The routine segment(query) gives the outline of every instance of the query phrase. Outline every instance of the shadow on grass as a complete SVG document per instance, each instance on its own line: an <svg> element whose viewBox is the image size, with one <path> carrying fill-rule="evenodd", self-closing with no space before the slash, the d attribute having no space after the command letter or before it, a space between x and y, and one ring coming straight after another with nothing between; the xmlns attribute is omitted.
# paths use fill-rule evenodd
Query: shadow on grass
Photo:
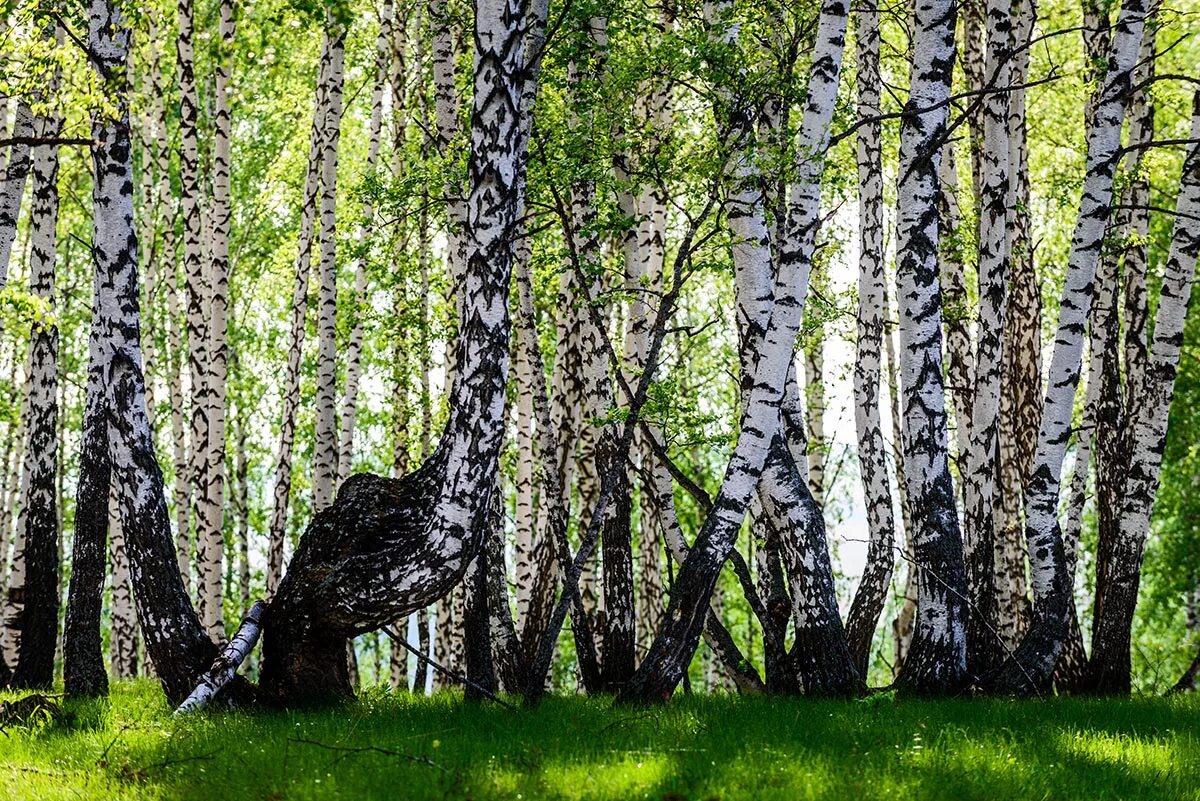
<svg viewBox="0 0 1200 801"><path fill-rule="evenodd" d="M0 766L0 797L25 798L152 798L215 801L246 799L725 799L830 799L903 797L911 799L1094 798L1200 799L1200 703L1196 699L1004 701L1000 700L815 702L796 699L692 697L652 710L612 709L608 699L551 698L533 712L469 705L453 694L427 699L371 691L353 705L316 712L219 713L176 722L151 686L118 687L109 710L76 717L78 728L27 736L19 749L27 767L56 771L63 793L33 794L45 786L37 776L6 777ZM0 765L13 764L0 745Z"/></svg>

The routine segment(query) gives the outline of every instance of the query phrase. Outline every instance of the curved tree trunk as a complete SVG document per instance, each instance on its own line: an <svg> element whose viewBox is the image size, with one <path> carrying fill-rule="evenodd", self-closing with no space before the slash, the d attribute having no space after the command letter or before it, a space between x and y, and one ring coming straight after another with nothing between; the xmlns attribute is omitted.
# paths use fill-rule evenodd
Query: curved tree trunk
<svg viewBox="0 0 1200 801"><path fill-rule="evenodd" d="M521 90L524 67L525 16L520 7L500 0L481 0L476 15L475 96L472 123L466 266L460 329L463 345L457 351L450 418L438 449L416 472L398 480L363 474L352 476L341 488L333 504L313 519L265 616L262 688L267 698L281 704L299 704L351 695L345 659L346 638L387 625L432 602L459 583L481 544L493 497L503 432L503 407L508 368L509 317L508 295L519 206Z"/></svg>
<svg viewBox="0 0 1200 801"><path fill-rule="evenodd" d="M1096 267L1112 202L1113 178L1133 69L1141 42L1145 18L1145 0L1125 0L1115 29L1109 66L1087 137L1087 168L1064 286L1055 344L1047 379L1047 391L1035 459L1025 499L1026 529L1034 595L1034 618L1019 646L984 684L1003 692L1047 692L1068 626L1071 591L1058 515L1062 463L1068 440L1076 390L1079 382L1085 325L1091 305Z"/></svg>

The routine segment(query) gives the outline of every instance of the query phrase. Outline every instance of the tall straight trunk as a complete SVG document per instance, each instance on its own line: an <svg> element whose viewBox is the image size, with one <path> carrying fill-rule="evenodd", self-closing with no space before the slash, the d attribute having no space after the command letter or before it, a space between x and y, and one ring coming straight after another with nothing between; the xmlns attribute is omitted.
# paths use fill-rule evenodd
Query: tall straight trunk
<svg viewBox="0 0 1200 801"><path fill-rule="evenodd" d="M21 504L18 520L18 538L23 541L24 583L19 621L20 651L12 676L13 686L48 688L53 684L59 607L59 528L55 483L59 457L57 388L58 334L56 326L48 322L35 323L31 336L26 374L26 396L22 411L27 438L21 475ZM59 203L57 183L59 166L57 145L33 147L32 162L33 183L30 214L30 292L55 306L56 231ZM34 127L41 139L56 137L62 125L57 118L40 117Z"/></svg>
<svg viewBox="0 0 1200 801"><path fill-rule="evenodd" d="M894 566L895 525L880 408L881 356L884 332L883 309L885 296L883 194L880 109L880 34L878 9L868 0L860 0L855 8L857 66L856 70L858 131L856 145L858 171L859 261L857 331L857 357L854 373L855 422L869 536L866 564L846 620L847 643L856 669L865 679L870 659L870 648L877 622L883 609Z"/></svg>
<svg viewBox="0 0 1200 801"><path fill-rule="evenodd" d="M827 448L825 426L825 379L824 358L825 334L823 325L808 333L810 340L809 346L804 350L805 404L807 428L807 482L815 503L823 508L825 504L825 465Z"/></svg>
<svg viewBox="0 0 1200 801"><path fill-rule="evenodd" d="M968 241L969 233L963 230L959 200L959 173L952 143L943 143L941 148L938 203L939 217L938 264L941 285L948 386L955 421L954 440L957 459L964 462L970 448L969 437L972 408L972 383L976 371L969 327L971 312L966 290L963 252L964 242Z"/></svg>
<svg viewBox="0 0 1200 801"><path fill-rule="evenodd" d="M112 677L119 680L137 677L138 667L138 648L135 607L130 579L130 563L124 535L121 525L118 499L114 493L109 500L109 552L111 568L110 578L111 594L109 621L110 667Z"/></svg>
<svg viewBox="0 0 1200 801"><path fill-rule="evenodd" d="M1021 511L1024 486L1029 479L1041 414L1041 294L1033 256L1030 185L1026 131L1025 90L1019 87L1027 80L1032 36L1037 13L1036 0L1019 0L1016 16L1011 82L1015 87L1009 98L1010 227L1010 283L1006 307L998 439L1000 474L998 489L1001 518L996 528L995 573L996 627L1005 652L1016 648L1028 624L1029 608Z"/></svg>
<svg viewBox="0 0 1200 801"><path fill-rule="evenodd" d="M13 247L17 234L17 227L21 205L31 164L31 147L28 143L28 138L33 136L35 122L33 113L27 101L17 99L12 134L13 139L24 137L27 141L15 143L9 148L8 157L0 183L0 289L6 286Z"/></svg>
<svg viewBox="0 0 1200 801"><path fill-rule="evenodd" d="M239 613L243 614L250 609L251 594L250 533L249 468L247 448L248 411L244 408L239 408L234 467L234 479L233 508L236 520L236 536L235 540L238 557L238 585Z"/></svg>
<svg viewBox="0 0 1200 801"><path fill-rule="evenodd" d="M190 467L188 456L182 376L183 339L179 306L176 259L175 200L171 182L171 147L164 99L163 78L156 41L155 14L150 14L148 35L151 118L155 135L152 145L156 179L156 205L161 231L160 244L152 256L159 262L166 307L167 365L167 385L171 414L171 435L173 459L173 485L175 520L175 537L178 565L185 587L190 587L191 560L190 545L191 504Z"/></svg>
<svg viewBox="0 0 1200 801"><path fill-rule="evenodd" d="M897 265L897 292L900 314L900 368L904 399L903 442L908 502L914 520L910 535L914 558L920 572L915 628L911 647L896 683L905 689L920 694L950 693L960 688L966 676L967 624L966 581L961 538L949 465L947 422L943 381L940 290L937 267L939 232L937 205L940 144L946 132L946 107L955 55L955 8L952 0L940 0L916 6L913 50L918 56L912 67L912 81L901 130L898 200Z"/></svg>
<svg viewBox="0 0 1200 801"><path fill-rule="evenodd" d="M315 410L315 440L313 464L313 511L323 511L332 501L337 488L338 448L336 425L337 338L337 238L336 215L338 151L343 100L345 31L343 24L331 22L331 53L328 92L328 106L323 143L319 211L320 233L320 252L318 268L318 344Z"/></svg>
<svg viewBox="0 0 1200 801"><path fill-rule="evenodd" d="M975 372L969 430L969 445L962 471L964 487L964 552L971 609L968 620L968 670L978 676L999 662L1003 650L995 632L995 504L998 467L998 432L1003 356L1003 341L1010 254L1009 229L1011 202L1009 152L1009 93L993 92L986 96L982 110L982 147L980 156L978 276L979 308L976 330ZM985 72L988 85L1008 87L1011 80L1012 34L1011 1L988 0L986 14L987 47Z"/></svg>
<svg viewBox="0 0 1200 801"><path fill-rule="evenodd" d="M205 421L202 453L205 463L196 501L197 547L202 556L199 593L202 622L211 637L219 642L225 638L222 610L222 583L224 572L223 506L225 479L225 447L228 358L227 328L230 261L229 255L230 215L231 122L229 105L231 52L235 33L232 0L220 0L219 42L214 85L214 124L210 252L206 330L204 377L201 386Z"/></svg>
<svg viewBox="0 0 1200 801"><path fill-rule="evenodd" d="M97 70L118 110L116 120L97 116L93 123L94 199L93 253L95 272L94 338L90 361L103 372L102 397L94 400L103 410L107 447L120 503L122 528L126 535L139 620L151 661L169 700L181 701L215 656L215 646L206 635L188 599L177 568L161 473L157 464L145 406L138 313L137 242L134 227L131 150L126 81L129 35L122 14L109 0L92 0L89 5L88 47Z"/></svg>
<svg viewBox="0 0 1200 801"><path fill-rule="evenodd" d="M108 418L104 395L105 365L101 353L107 344L99 316L93 313L88 350L98 357L91 359L88 369L81 437L71 562L72 566L64 626L64 649L63 667L64 689L67 696L85 697L102 695L107 692L108 681L101 650L101 612L106 563L106 543L110 518L110 497L115 497L115 491L110 489L112 465L108 452Z"/></svg>
<svg viewBox="0 0 1200 801"><path fill-rule="evenodd" d="M1062 468L1080 372L1085 325L1091 305L1096 268L1112 203L1113 179L1132 74L1142 37L1145 17L1145 0L1125 0L1114 33L1108 69L1087 136L1087 166L1063 291L1055 344L1047 379L1047 390L1035 459L1025 499L1026 530L1034 596L1034 618L1018 648L987 683L1003 691L1047 691L1067 628L1072 588L1070 584L1057 512Z"/></svg>
<svg viewBox="0 0 1200 801"><path fill-rule="evenodd" d="M708 602L723 565L732 549L773 442L779 438L782 394L801 321L817 227L821 177L844 45L847 9L840 1L823 4L816 34L812 72L796 150L801 156L784 240L773 285L756 288L760 294L774 298L772 317L762 339L752 387L743 409L739 436L717 497L675 581L664 622L646 658L618 698L625 701L649 701L666 699L681 679L695 651L709 607ZM736 141L735 158L748 159L747 143Z"/></svg>
<svg viewBox="0 0 1200 801"><path fill-rule="evenodd" d="M1091 665L1093 688L1098 693L1125 694L1130 691L1130 648L1132 620L1136 606L1142 559L1160 475L1162 456L1165 447L1168 417L1183 339L1183 331L1200 244L1200 146L1191 143L1184 165L1175 215L1175 227L1170 253L1165 267L1147 363L1140 390L1141 401L1130 424L1130 447L1121 502L1119 535L1114 542L1103 594L1098 594L1093 630L1093 649ZM1200 92L1194 98L1190 140L1200 140Z"/></svg>
<svg viewBox="0 0 1200 801"><path fill-rule="evenodd" d="M181 209L183 220L183 259L185 276L188 361L190 380L190 489L196 536L196 572L198 611L206 629L212 632L214 621L219 619L219 591L221 576L221 552L212 548L212 540L204 535L207 511L205 505L208 488L208 448L211 410L207 398L209 363L210 326L207 312L212 302L211 271L205 263L199 135L199 97L195 74L193 0L178 0L178 78L180 90L180 155Z"/></svg>
<svg viewBox="0 0 1200 801"><path fill-rule="evenodd" d="M292 481L293 453L297 412L300 400L300 366L306 325L309 279L311 270L314 229L323 155L333 50L328 31L323 38L315 98L300 218L297 254L294 264L294 278L287 357L282 395L283 404L278 457L273 488L268 548L266 592L268 599L274 595L282 576L286 526Z"/></svg>
<svg viewBox="0 0 1200 801"><path fill-rule="evenodd" d="M355 264L355 309L346 358L346 381L340 411L337 478L338 485L348 477L353 463L353 444L360 380L364 331L362 318L367 305L367 248L373 232L373 204L369 196L362 209L362 222L358 228L357 237L360 253ZM366 171L368 175L374 173L378 165L383 116L383 102L385 89L391 72L392 42L392 3L385 3L382 8L376 46L376 71L369 125ZM402 39L399 47L403 50Z"/></svg>

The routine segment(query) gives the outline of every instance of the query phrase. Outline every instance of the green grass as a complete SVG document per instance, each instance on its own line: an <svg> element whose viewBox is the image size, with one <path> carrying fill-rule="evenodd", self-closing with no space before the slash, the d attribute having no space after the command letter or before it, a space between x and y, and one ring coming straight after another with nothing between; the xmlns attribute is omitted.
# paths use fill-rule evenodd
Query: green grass
<svg viewBox="0 0 1200 801"><path fill-rule="evenodd" d="M141 682L117 686L109 700L72 707L67 718L34 731L14 729L0 739L0 799L50 801L54 799L201 799L205 801L308 799L697 799L954 799L1200 799L1200 699L1002 701L998 700L912 701L883 696L854 702L683 696L667 707L649 710L613 709L607 699L550 698L535 712L466 704L457 696L418 698L374 692L346 708L300 713L221 713L175 721L155 685Z"/></svg>

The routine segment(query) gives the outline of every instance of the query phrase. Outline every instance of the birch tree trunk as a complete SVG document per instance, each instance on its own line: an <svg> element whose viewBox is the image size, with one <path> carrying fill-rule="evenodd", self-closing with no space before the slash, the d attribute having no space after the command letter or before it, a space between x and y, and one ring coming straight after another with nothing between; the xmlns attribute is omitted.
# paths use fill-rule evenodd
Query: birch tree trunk
<svg viewBox="0 0 1200 801"><path fill-rule="evenodd" d="M350 695L345 655L346 638L390 624L442 596L459 583L480 546L492 503L503 436L503 409L508 367L509 318L508 293L519 210L521 97L524 68L525 16L521 7L498 0L484 0L477 5L474 108L472 118L467 253L460 332L464 346L457 349L449 420L436 452L415 472L398 481L359 473L343 484L333 505L317 515L304 536L264 620L264 652L261 687L268 698L284 705Z"/></svg>
<svg viewBox="0 0 1200 801"><path fill-rule="evenodd" d="M840 70L848 9L843 4L832 1L823 5L817 28L813 64L797 151L801 156L784 246L781 250L774 286L753 287L758 296L774 297L770 321L764 333L750 392L742 413L740 433L718 495L676 580L664 622L647 656L617 699L625 702L665 700L678 684L697 646L709 600L721 568L728 557L774 440L778 440L780 403L801 320L817 226L821 175ZM746 143L734 138L735 158L747 158Z"/></svg>
<svg viewBox="0 0 1200 801"><path fill-rule="evenodd" d="M969 446L962 472L964 485L964 553L971 610L967 621L968 668L972 675L981 675L999 662L1002 652L995 630L995 508L1004 324L1010 257L1009 234L1011 206L1009 151L1009 92L993 91L984 98L983 109L979 208L979 312L976 330L975 371L969 429ZM1011 3L1006 0L988 0L986 14L986 80L989 86L1008 87L1011 82L1012 38Z"/></svg>
<svg viewBox="0 0 1200 801"><path fill-rule="evenodd" d="M1022 518L1023 489L1029 479L1041 415L1041 293L1035 268L1030 213L1030 184L1026 133L1025 90L1020 86L1027 80L1032 36L1037 13L1036 0L1019 0L1016 15L1011 82L1014 86L1009 102L1009 157L1011 202L1010 283L1006 307L998 441L1000 472L998 491L1001 519L997 528L995 566L997 630L1005 652L1015 649L1028 624L1029 610Z"/></svg>
<svg viewBox="0 0 1200 801"><path fill-rule="evenodd" d="M15 140L24 137L26 141L13 144L9 149L7 161L4 166L3 178L0 182L0 290L6 286L13 245L16 238L20 209L31 164L30 147L28 140L34 133L34 115L28 103L18 98L11 135Z"/></svg>
<svg viewBox="0 0 1200 801"><path fill-rule="evenodd" d="M330 26L331 49L326 121L323 144L319 214L320 228L320 254L318 268L318 344L315 410L316 415L313 475L313 513L322 511L332 503L336 486L338 464L336 418L337 344L337 238L336 217L338 149L343 101L345 26L330 19L326 21Z"/></svg>
<svg viewBox="0 0 1200 801"><path fill-rule="evenodd" d="M904 401L903 441L908 501L913 519L911 537L913 557L920 572L915 628L911 646L896 684L917 694L955 693L966 678L967 622L966 581L961 538L949 466L941 340L941 309L937 262L939 235L937 207L940 145L946 130L946 107L955 53L953 0L936 0L916 7L913 49L920 56L913 65L911 87L901 128L898 201L898 241L897 292L900 315L900 368Z"/></svg>
<svg viewBox="0 0 1200 801"><path fill-rule="evenodd" d="M360 252L355 264L355 310L346 359L346 382L340 410L337 479L339 486L348 476L353 463L353 442L359 389L364 331L362 318L367 305L367 249L374 229L373 204L369 195L362 209L362 221L357 232L357 241ZM392 42L392 4L386 2L382 7L376 46L376 71L369 125L366 175L374 174L378 164L382 128L384 92L391 72Z"/></svg>
<svg viewBox="0 0 1200 801"><path fill-rule="evenodd" d="M130 580L130 564L124 535L121 525L118 499L114 493L109 500L109 552L111 568L110 581L111 590L109 639L110 643L110 670L114 679L129 679L137 676L138 660L138 649L135 607Z"/></svg>
<svg viewBox="0 0 1200 801"><path fill-rule="evenodd" d="M286 525L292 480L292 464L297 412L300 400L299 376L306 322L314 229L324 147L323 142L329 110L328 98L333 54L332 42L327 31L323 38L315 95L314 110L303 193L293 289L287 357L282 393L283 403L278 461L276 466L269 534L266 582L268 600L273 597L282 575Z"/></svg>
<svg viewBox="0 0 1200 801"><path fill-rule="evenodd" d="M1113 178L1133 69L1142 37L1145 18L1144 0L1125 0L1116 25L1108 69L1087 137L1087 169L1067 269L1054 348L1047 379L1047 389L1036 454L1025 498L1026 529L1034 598L1032 625L1017 648L986 683L995 690L1021 692L1048 690L1067 627L1071 590L1057 513L1063 459L1069 435L1075 393L1080 378L1084 328L1091 303L1097 263L1112 202Z"/></svg>
<svg viewBox="0 0 1200 801"><path fill-rule="evenodd" d="M1175 214L1175 225L1170 254L1165 267L1147 365L1141 389L1142 400L1131 423L1130 458L1125 475L1118 536L1113 545L1104 594L1098 595L1094 626L1091 668L1094 692L1109 694L1127 694L1130 689L1130 632L1137 598L1142 558L1159 480L1169 412L1183 339L1183 331L1200 244L1200 146L1191 143L1185 162ZM1200 93L1195 94L1190 139L1200 141Z"/></svg>
<svg viewBox="0 0 1200 801"><path fill-rule="evenodd" d="M118 119L96 118L93 125L94 201L93 253L95 272L95 299L91 361L102 380L102 397L88 400L102 409L107 447L120 503L122 528L127 539L136 604L148 655L170 701L182 700L217 652L191 606L177 568L161 473L155 460L152 435L146 414L138 316L137 241L134 229L131 152L126 84L129 32L121 12L108 0L90 1L88 45L96 68L118 108Z"/></svg>
<svg viewBox="0 0 1200 801"><path fill-rule="evenodd" d="M855 668L865 680L869 663L870 648L877 622L883 609L894 566L895 524L880 413L881 355L884 332L883 308L886 290L884 269L883 188L881 147L880 98L881 89L879 13L870 0L859 0L855 10L857 64L856 68L858 129L856 147L858 171L859 261L857 336L857 359L854 372L855 422L869 536L866 564L846 620L847 643Z"/></svg>
<svg viewBox="0 0 1200 801"><path fill-rule="evenodd" d="M202 383L205 422L203 448L205 465L197 502L197 544L203 555L199 594L202 621L211 638L219 642L226 638L222 612L222 585L224 574L223 504L225 483L227 374L228 370L227 324L229 295L230 179L231 164L230 67L235 32L232 0L221 0L219 7L219 37L214 85L214 122L210 255L208 285L209 300L205 334L208 339L204 351L207 362Z"/></svg>
<svg viewBox="0 0 1200 801"><path fill-rule="evenodd" d="M58 330L53 320L36 321L31 334L26 375L27 392L22 411L27 437L21 474L21 504L17 523L22 549L24 581L21 588L10 585L9 594L19 588L23 596L16 628L20 630L20 649L11 681L16 688L49 688L53 683L59 607L59 526L55 483L58 464ZM32 160L33 184L30 215L30 293L45 299L53 310L55 301L56 235L59 201L57 184L59 164L57 145L33 147ZM57 137L62 124L57 117L39 117L34 127L40 139Z"/></svg>

